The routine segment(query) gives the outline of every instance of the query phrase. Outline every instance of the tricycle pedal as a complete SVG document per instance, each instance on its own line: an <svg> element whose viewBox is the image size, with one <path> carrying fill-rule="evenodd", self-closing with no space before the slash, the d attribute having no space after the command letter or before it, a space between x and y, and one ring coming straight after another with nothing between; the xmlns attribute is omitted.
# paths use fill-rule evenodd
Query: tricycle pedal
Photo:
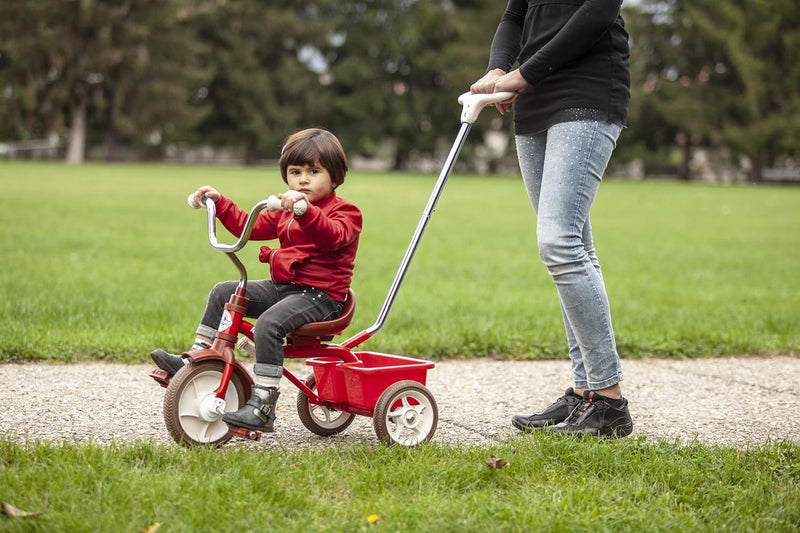
<svg viewBox="0 0 800 533"><path fill-rule="evenodd" d="M261 439L261 432L240 427L229 427L228 433L233 436L246 439L251 440L257 441Z"/></svg>
<svg viewBox="0 0 800 533"><path fill-rule="evenodd" d="M169 373L161 369L157 368L150 372L150 377L154 379L158 384L165 388L167 388L171 379Z"/></svg>

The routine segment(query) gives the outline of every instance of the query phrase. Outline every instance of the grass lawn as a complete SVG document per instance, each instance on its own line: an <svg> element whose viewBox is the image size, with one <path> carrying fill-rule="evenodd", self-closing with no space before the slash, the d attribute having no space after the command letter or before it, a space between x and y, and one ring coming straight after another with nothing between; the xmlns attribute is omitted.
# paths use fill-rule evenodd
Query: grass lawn
<svg viewBox="0 0 800 533"><path fill-rule="evenodd" d="M135 165L86 165L75 168L53 163L0 163L0 182L6 202L0 216L3 252L0 256L0 361L89 358L143 361L154 346L181 351L189 345L212 284L238 276L230 261L207 244L204 212L189 210L184 197L199 184L212 184L247 208L266 195L284 190L274 169L206 168ZM795 353L800 351L800 230L800 188L609 181L603 185L591 219L611 301L619 349L624 358L651 354L690 356L753 353ZM536 254L533 216L519 178L454 175L447 185L383 329L364 345L365 349L424 357L487 356L536 359L566 356L565 341L555 290ZM373 324L433 186L435 176L352 172L339 193L363 208L365 223L353 286L359 298L356 317L346 337ZM252 279L268 275L254 245L240 252ZM503 198L503 206L492 207L487 198ZM220 241L229 236L220 228Z"/></svg>
<svg viewBox="0 0 800 533"><path fill-rule="evenodd" d="M145 442L107 445L19 442L0 435L0 502L39 515L21 518L0 515L1 531L282 531L782 531L800 532L800 445L789 441L744 449L630 439L621 440L565 439L542 434L515 438L482 448L426 444L413 449L374 447L364 444L297 450L245 446L191 450ZM100 359L141 362L153 346L185 350L213 283L236 275L231 263L207 245L204 215L185 206L185 196L200 184L212 184L246 207L283 188L276 171L268 169L199 168L138 165L68 167L60 164L0 162L0 186L6 203L0 213L0 361ZM603 186L592 217L622 357L800 352L800 231L800 188L610 181ZM385 326L364 349L436 358L474 356L537 359L567 356L555 291L536 255L533 215L517 177L454 176L448 184ZM434 176L352 172L340 193L361 207L366 218L354 284L359 310L347 336L372 325L433 186ZM252 278L266 275L253 246L242 253ZM511 464L499 470L485 466L491 454ZM503 207L488 206L487 198L503 198Z"/></svg>
<svg viewBox="0 0 800 533"><path fill-rule="evenodd" d="M0 500L28 512L45 511L40 516L18 520L0 516L0 531L103 531L136 532L158 524L161 531L413 531L436 532L535 531L709 531L788 532L800 530L800 446L780 442L750 450L638 441L572 440L541 434L484 447L446 447L430 445L409 449L354 445L293 452L286 450L210 449L188 450L145 443L106 446L0 443ZM486 467L491 454L510 463L502 469Z"/></svg>

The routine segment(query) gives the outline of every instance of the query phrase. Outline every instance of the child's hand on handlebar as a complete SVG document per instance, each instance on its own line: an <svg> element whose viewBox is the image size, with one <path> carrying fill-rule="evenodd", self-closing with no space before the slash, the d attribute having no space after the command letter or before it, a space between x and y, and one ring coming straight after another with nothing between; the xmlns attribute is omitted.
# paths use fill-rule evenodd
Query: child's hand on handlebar
<svg viewBox="0 0 800 533"><path fill-rule="evenodd" d="M214 202L218 201L221 195L217 190L210 186L206 185L199 188L195 193L195 199L199 202L203 196L213 200Z"/></svg>
<svg viewBox="0 0 800 533"><path fill-rule="evenodd" d="M217 190L210 186L203 186L189 196L188 201L189 205L194 208L198 208L202 207L204 203L203 200L204 197L211 199L215 202L218 201L221 195Z"/></svg>
<svg viewBox="0 0 800 533"><path fill-rule="evenodd" d="M278 195L278 198L281 202L281 208L286 211L293 211L295 203L302 201L309 203L307 195L299 191L292 190L290 189L283 193Z"/></svg>

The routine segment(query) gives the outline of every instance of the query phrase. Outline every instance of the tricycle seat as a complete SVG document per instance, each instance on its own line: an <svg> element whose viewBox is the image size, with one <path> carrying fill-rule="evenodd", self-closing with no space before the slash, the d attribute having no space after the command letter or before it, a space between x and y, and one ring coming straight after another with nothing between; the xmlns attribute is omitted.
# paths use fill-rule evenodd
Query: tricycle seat
<svg viewBox="0 0 800 533"><path fill-rule="evenodd" d="M353 290L349 289L348 294L344 303L344 308L342 313L338 318L327 321L308 323L293 331L287 335L287 344L297 344L299 340L330 341L337 335L342 333L351 323L355 309L355 295Z"/></svg>

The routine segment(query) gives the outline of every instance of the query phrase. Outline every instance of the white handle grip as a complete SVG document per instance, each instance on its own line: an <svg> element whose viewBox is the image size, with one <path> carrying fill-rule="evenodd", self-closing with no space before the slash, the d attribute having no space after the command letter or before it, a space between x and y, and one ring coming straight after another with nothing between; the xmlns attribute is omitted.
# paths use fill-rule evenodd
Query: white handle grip
<svg viewBox="0 0 800 533"><path fill-rule="evenodd" d="M480 113L485 106L505 101L511 99L515 93L511 92L498 92L486 94L475 94L468 92L463 94L458 98L458 102L463 106L461 117L461 122L472 124L476 121Z"/></svg>
<svg viewBox="0 0 800 533"><path fill-rule="evenodd" d="M281 202L275 195L272 195L267 198L267 208L270 212L282 209ZM307 208L307 204L305 200L300 200L293 204L293 210L294 214L298 216L302 216L306 212Z"/></svg>
<svg viewBox="0 0 800 533"><path fill-rule="evenodd" d="M193 192L188 196L187 201L188 205L193 209L199 209L204 206L195 202L194 197L195 193Z"/></svg>

